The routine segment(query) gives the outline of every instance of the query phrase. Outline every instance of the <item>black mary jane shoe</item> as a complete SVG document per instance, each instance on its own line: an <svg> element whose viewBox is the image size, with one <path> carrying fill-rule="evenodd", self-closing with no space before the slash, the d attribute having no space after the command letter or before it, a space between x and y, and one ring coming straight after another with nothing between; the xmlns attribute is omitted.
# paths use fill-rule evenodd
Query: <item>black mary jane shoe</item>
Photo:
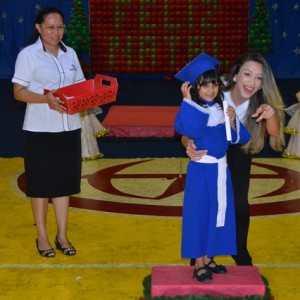
<svg viewBox="0 0 300 300"><path fill-rule="evenodd" d="M208 264L205 265L205 268L206 270L216 274L223 274L227 273L227 269L222 265L220 265L216 264L212 259ZM213 267L210 265L212 264L216 265Z"/></svg>
<svg viewBox="0 0 300 300"><path fill-rule="evenodd" d="M194 269L193 273L193 277L197 279L198 281L207 283L212 281L212 277L211 272L207 271L206 268L204 267L200 267L196 269ZM203 274L198 274L199 270L200 271L202 270L206 270L206 272L202 273Z"/></svg>
<svg viewBox="0 0 300 300"><path fill-rule="evenodd" d="M36 239L36 246L38 251L41 256L49 258L55 257L56 254L54 249L52 248L45 250L40 250L39 247L38 243L38 239Z"/></svg>
<svg viewBox="0 0 300 300"><path fill-rule="evenodd" d="M72 256L76 255L76 249L71 245L70 247L64 248L62 247L57 238L57 236L54 241L56 246L57 251L58 250L61 250L63 254L68 256Z"/></svg>

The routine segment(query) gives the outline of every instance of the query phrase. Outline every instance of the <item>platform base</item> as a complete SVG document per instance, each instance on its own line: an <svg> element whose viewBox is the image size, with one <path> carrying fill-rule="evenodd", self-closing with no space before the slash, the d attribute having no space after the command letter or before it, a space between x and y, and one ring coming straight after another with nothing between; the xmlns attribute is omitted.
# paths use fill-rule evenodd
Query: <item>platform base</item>
<svg viewBox="0 0 300 300"><path fill-rule="evenodd" d="M203 283L196 280L192 275L193 271L193 267L187 266L161 266L157 267L153 267L151 277L151 296L165 296L169 297L195 295L205 295L227 297L244 297L252 295L256 295L265 296L266 288L257 267L253 266L227 266L228 273L222 275L214 274L211 282L207 283Z"/></svg>

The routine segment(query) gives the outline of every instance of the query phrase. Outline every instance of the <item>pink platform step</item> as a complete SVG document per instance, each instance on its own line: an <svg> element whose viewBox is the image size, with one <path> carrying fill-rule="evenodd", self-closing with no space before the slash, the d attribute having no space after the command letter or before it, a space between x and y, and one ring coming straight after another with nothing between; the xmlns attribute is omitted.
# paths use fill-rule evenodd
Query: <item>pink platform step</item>
<svg viewBox="0 0 300 300"><path fill-rule="evenodd" d="M253 266L226 266L228 272L222 275L214 274L213 279L210 283L201 283L192 277L193 267L187 266L158 266L152 268L151 281L151 296L165 296L169 297L195 295L205 295L227 297L245 297L251 295L265 295L265 286L257 267Z"/></svg>

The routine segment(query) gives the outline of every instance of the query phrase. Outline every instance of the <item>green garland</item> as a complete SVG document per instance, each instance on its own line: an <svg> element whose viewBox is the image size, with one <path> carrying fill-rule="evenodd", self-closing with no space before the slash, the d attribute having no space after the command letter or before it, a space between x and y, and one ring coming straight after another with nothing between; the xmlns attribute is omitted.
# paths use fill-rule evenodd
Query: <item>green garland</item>
<svg viewBox="0 0 300 300"><path fill-rule="evenodd" d="M144 278L143 283L145 300L246 300L269 300L271 296L271 294L269 286L267 279L262 276L262 278L266 286L266 292L264 296L257 295L253 295L245 297L217 297L206 295L192 295L184 297L179 296L173 297L161 296L155 297L151 297L151 275L148 275Z"/></svg>

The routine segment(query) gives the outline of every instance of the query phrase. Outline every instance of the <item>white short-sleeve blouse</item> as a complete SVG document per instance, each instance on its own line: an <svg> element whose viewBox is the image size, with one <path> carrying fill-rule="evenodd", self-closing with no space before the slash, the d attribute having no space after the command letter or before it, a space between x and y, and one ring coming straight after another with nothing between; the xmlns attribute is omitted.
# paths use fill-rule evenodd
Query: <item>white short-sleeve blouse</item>
<svg viewBox="0 0 300 300"><path fill-rule="evenodd" d="M63 44L59 52L57 58L44 48L40 38L39 37L35 43L24 48L18 55L15 66L15 72L12 81L13 82L27 87L29 91L41 94L44 94L44 89L51 90L74 84L85 80L76 52L71 48ZM23 127L24 130L39 132L56 132L69 131L81 128L81 123L79 114L62 114L54 110L50 109L47 103L27 103Z"/></svg>

